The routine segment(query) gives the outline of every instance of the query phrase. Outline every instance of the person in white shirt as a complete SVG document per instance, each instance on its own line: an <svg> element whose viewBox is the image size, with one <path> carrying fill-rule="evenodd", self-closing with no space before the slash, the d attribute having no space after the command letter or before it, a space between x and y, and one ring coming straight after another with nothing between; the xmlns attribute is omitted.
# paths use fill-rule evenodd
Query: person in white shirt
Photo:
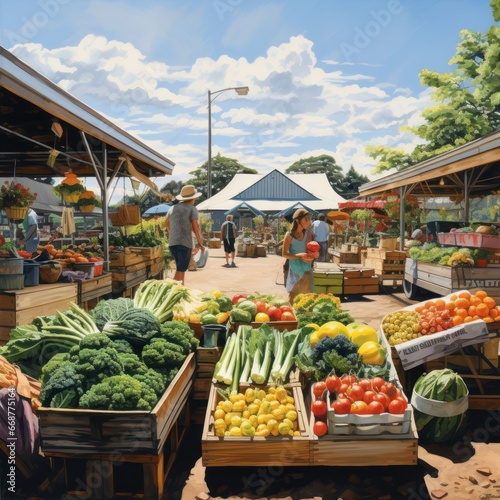
<svg viewBox="0 0 500 500"><path fill-rule="evenodd" d="M326 218L324 214L320 213L317 220L313 222L312 227L313 234L314 240L318 242L320 246L320 255L318 259L319 262L327 262L327 255L329 234L330 232L328 224L325 221Z"/></svg>

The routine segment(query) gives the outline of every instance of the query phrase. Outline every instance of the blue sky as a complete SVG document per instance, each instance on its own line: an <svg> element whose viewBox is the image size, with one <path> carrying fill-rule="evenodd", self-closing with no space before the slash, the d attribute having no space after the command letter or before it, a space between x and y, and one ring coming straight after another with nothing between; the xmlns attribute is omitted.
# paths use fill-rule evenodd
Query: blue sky
<svg viewBox="0 0 500 500"><path fill-rule="evenodd" d="M212 103L212 153L231 157L263 174L274 168L283 171L300 158L324 154L332 155L345 172L351 167L373 179L374 161L365 154L366 145L384 145L412 150L416 143L415 137L399 130L401 126L421 124L420 112L431 103L428 90L420 85L418 74L423 67L442 72L451 70L448 62L455 53L461 29L485 32L493 23L489 0L187 0L0 0L0 43L57 84L175 162L172 180L187 180L189 173L207 160L208 113L206 92L237 86L249 86L249 95L240 98L233 90L222 93Z"/></svg>

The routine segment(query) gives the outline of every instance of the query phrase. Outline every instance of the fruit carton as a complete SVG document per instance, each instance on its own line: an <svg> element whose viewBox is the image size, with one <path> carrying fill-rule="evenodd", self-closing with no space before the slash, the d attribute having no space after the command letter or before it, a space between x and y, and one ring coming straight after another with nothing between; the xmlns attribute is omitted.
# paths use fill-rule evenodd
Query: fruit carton
<svg viewBox="0 0 500 500"><path fill-rule="evenodd" d="M379 414L366 414L368 415L353 414L337 415L330 406L333 399L328 394L327 399L328 412L327 410L327 423L329 435L377 435L385 433L388 434L407 434L410 432L412 419L412 409L409 403L403 414L393 414L386 412ZM406 398L400 385L396 381L394 383L406 400Z"/></svg>

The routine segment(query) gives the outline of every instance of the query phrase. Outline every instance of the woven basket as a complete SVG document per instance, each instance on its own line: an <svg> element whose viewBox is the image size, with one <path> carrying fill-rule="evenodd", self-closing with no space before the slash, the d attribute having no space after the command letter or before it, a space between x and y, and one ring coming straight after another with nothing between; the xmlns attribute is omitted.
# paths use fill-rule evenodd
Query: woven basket
<svg viewBox="0 0 500 500"><path fill-rule="evenodd" d="M84 212L90 213L88 212L93 212L95 208L95 205L85 205L83 206L79 206L79 211L86 213Z"/></svg>
<svg viewBox="0 0 500 500"><path fill-rule="evenodd" d="M48 284L57 282L62 272L62 265L58 263L50 263L52 264L41 265L39 268L39 277L41 282Z"/></svg>
<svg viewBox="0 0 500 500"><path fill-rule="evenodd" d="M26 216L28 211L28 207L4 207L3 210L4 210L6 214L8 219L13 220L24 220Z"/></svg>
<svg viewBox="0 0 500 500"><path fill-rule="evenodd" d="M121 225L136 225L140 223L141 219L140 209L139 205L122 205L119 209L119 213L121 217L123 224Z"/></svg>

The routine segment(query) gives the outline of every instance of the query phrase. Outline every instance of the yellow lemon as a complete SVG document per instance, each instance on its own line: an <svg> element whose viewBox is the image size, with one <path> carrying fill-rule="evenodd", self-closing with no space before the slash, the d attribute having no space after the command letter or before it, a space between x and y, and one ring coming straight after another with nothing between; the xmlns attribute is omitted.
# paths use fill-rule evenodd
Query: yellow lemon
<svg viewBox="0 0 500 500"><path fill-rule="evenodd" d="M337 321L331 321L322 325L316 333L317 333L320 339L326 336L330 337L334 337L340 334L350 338L349 332L345 325Z"/></svg>

